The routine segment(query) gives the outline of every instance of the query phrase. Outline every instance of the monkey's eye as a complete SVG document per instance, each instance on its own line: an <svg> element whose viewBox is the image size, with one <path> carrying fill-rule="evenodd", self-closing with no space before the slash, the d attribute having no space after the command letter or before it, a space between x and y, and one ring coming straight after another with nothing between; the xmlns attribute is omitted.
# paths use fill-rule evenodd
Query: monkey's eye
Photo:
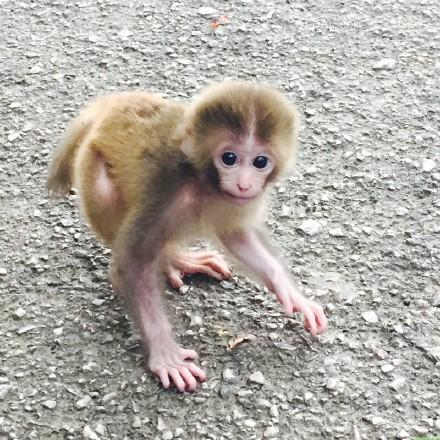
<svg viewBox="0 0 440 440"><path fill-rule="evenodd" d="M254 159L253 163L254 167L255 167L258 169L264 169L267 165L269 160L268 159L266 156L258 156Z"/></svg>
<svg viewBox="0 0 440 440"><path fill-rule="evenodd" d="M227 166L231 166L235 165L238 159L237 155L235 153L231 152L226 152L222 154L221 158L223 163Z"/></svg>

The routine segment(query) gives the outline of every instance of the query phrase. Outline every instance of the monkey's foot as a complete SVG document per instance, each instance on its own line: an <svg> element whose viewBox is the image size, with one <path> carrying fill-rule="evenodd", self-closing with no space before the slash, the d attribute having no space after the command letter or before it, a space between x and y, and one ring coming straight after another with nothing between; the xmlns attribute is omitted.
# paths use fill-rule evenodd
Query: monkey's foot
<svg viewBox="0 0 440 440"><path fill-rule="evenodd" d="M230 278L231 273L225 261L221 255L216 252L210 251L201 251L197 252L182 252L172 256L165 273L172 287L178 289L184 284L183 279L185 275L199 273L207 275L219 280Z"/></svg>
<svg viewBox="0 0 440 440"><path fill-rule="evenodd" d="M197 383L206 381L206 373L199 367L191 361L197 359L197 353L193 350L183 349L173 342L172 346L166 346L156 347L156 350L150 349L150 354L149 367L152 372L158 376L164 388L169 388L173 383L180 392L189 391L193 391L197 388Z"/></svg>

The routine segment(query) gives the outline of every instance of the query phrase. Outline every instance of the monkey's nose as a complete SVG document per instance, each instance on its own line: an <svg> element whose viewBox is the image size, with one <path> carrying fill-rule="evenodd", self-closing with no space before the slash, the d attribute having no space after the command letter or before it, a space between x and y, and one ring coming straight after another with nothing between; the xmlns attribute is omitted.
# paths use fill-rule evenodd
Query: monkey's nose
<svg viewBox="0 0 440 440"><path fill-rule="evenodd" d="M251 185L249 184L242 184L238 183L237 186L240 192L244 192L248 191L251 187Z"/></svg>

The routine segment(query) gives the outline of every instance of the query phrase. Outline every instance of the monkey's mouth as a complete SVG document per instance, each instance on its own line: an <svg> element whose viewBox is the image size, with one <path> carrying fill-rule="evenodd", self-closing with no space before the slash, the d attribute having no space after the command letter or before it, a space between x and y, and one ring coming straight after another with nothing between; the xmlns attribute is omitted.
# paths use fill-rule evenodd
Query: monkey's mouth
<svg viewBox="0 0 440 440"><path fill-rule="evenodd" d="M244 205L250 202L256 198L258 196L243 197L237 196L232 194L228 192L224 192L224 196L230 201L235 204L240 205Z"/></svg>

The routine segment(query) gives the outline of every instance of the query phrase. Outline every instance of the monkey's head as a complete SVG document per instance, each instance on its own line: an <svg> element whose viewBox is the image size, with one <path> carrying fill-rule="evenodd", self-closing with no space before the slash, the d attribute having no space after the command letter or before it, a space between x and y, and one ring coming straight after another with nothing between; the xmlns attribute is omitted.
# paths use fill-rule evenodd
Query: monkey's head
<svg viewBox="0 0 440 440"><path fill-rule="evenodd" d="M186 137L183 142L182 149L195 167L222 195L233 203L243 205L256 198L263 193L269 182L273 182L295 159L298 117L294 106L282 95L272 88L242 81L226 81L205 89L189 107L186 117Z"/></svg>

